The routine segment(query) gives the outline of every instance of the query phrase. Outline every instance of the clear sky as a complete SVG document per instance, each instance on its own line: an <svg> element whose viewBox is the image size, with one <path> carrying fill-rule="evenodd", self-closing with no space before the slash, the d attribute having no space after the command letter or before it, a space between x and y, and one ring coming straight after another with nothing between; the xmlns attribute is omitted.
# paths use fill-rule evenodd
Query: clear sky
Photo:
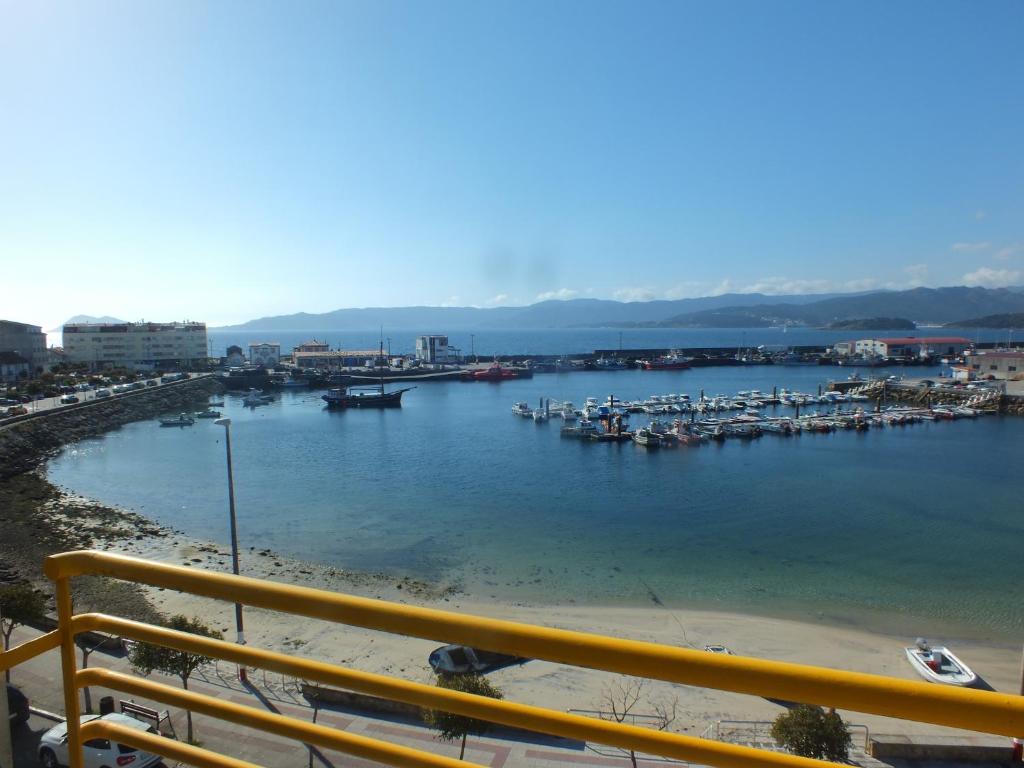
<svg viewBox="0 0 1024 768"><path fill-rule="evenodd" d="M492 2L227 2L0 2L0 317L54 327L73 314L113 315L129 320L194 319L220 324L277 314L354 306L526 304L546 297L675 298L734 290L779 293L931 285L1024 283L1024 7L1019 0L980 2Z"/></svg>

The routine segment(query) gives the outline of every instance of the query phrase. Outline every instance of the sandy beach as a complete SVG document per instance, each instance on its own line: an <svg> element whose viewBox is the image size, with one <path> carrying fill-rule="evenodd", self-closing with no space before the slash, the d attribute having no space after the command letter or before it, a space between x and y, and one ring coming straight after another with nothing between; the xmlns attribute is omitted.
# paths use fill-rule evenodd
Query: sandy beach
<svg viewBox="0 0 1024 768"><path fill-rule="evenodd" d="M901 650L913 640L868 630L722 612L670 609L655 605L633 608L501 603L382 574L353 573L327 566L287 559L265 549L242 552L239 568L244 575L402 603L698 649L709 643L722 643L742 655L887 675L908 680L918 679ZM249 608L244 611L248 644L342 664L354 668L424 682L432 680L426 656L439 643L338 625ZM491 675L509 699L564 710L605 708L603 690L620 676L535 660ZM654 702L677 699L679 715L672 729L697 735L717 720L771 720L783 710L778 705L757 697L662 683L648 683L639 712L652 712ZM168 563L229 573L229 549L164 529L162 535L96 537L95 548ZM945 638L949 643L993 689L1017 691L1020 659L1020 648ZM156 588L143 588L154 607L165 615L182 614L201 617L231 640L235 636L232 605ZM853 713L843 713L849 722L867 725L872 733L952 732L938 727Z"/></svg>

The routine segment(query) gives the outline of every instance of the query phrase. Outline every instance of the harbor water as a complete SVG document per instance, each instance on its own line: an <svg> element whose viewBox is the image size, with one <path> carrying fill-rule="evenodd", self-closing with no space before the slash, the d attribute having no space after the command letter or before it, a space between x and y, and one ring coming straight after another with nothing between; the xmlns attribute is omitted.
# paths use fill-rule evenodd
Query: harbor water
<svg viewBox="0 0 1024 768"><path fill-rule="evenodd" d="M511 415L511 403L548 397L582 404L586 397L636 399L668 393L715 394L785 386L807 392L846 370L824 367L757 366L656 372L634 370L543 375L499 383L423 383L405 395L402 409L327 411L318 392L288 391L266 406L247 410L237 396L227 395L223 414L231 418L240 545L361 571L386 571L458 586L475 597L532 602L696 606L860 625L912 634L952 633L989 639L1009 637L1024 628L1018 597L1024 574L1022 518L1024 419L995 416L852 432L782 436L649 452L630 444L599 444L560 439L558 419L542 424ZM193 536L228 542L225 460L222 428L201 420L190 428L160 429L155 420L137 423L67 448L48 464L49 480L76 493L132 509Z"/></svg>

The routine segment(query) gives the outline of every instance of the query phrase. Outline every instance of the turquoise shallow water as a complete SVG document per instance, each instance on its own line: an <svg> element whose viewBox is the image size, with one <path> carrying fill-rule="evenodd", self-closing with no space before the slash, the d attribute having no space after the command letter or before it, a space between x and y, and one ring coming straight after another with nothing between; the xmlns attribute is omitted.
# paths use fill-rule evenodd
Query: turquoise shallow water
<svg viewBox="0 0 1024 768"><path fill-rule="evenodd" d="M429 383L407 393L402 410L327 412L316 393L286 393L274 404L250 411L229 395L241 544L361 570L384 570L459 584L474 595L529 601L649 604L652 591L667 605L690 605L865 624L918 634L947 630L980 637L1005 637L1024 628L1019 599L1024 570L1020 554L1024 419L997 417L850 433L762 439L647 454L631 445L587 444L559 439L557 421L542 426L510 415L511 403L546 396L582 403L586 396L634 398L671 392L726 392L779 385L810 391L836 369L758 367L662 372L634 371L551 375L498 384ZM70 447L49 463L49 479L80 494L139 511L193 535L227 542L223 430L202 420L190 429L163 429L147 420Z"/></svg>

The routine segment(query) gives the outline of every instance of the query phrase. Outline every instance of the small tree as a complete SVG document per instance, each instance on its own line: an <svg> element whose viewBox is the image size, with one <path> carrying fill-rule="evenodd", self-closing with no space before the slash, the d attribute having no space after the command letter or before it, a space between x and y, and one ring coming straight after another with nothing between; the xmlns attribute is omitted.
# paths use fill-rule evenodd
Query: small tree
<svg viewBox="0 0 1024 768"><path fill-rule="evenodd" d="M439 710L426 710L423 715L425 723L437 730L441 739L450 742L461 739L460 760L463 758L468 734L482 735L490 729L491 723L460 715ZM503 698L503 693L487 679L477 673L449 674L441 673L436 676L435 684L439 687L460 692L497 699Z"/></svg>
<svg viewBox="0 0 1024 768"><path fill-rule="evenodd" d="M615 682L607 684L603 689L600 709L602 718L621 723L629 718L635 721L637 714L634 710L644 697L644 691L647 681L642 679L623 677ZM659 731L664 731L673 723L677 716L678 700L674 698L662 700L647 700L652 711L643 714L641 722L631 724L648 725ZM632 766L636 768L637 764L636 752L630 750L629 755Z"/></svg>
<svg viewBox="0 0 1024 768"><path fill-rule="evenodd" d="M10 646L10 638L14 628L44 618L46 601L44 595L33 588L30 584L22 582L6 586L0 588L0 632L3 636L3 648L6 652ZM10 669L5 672L6 682L10 682Z"/></svg>
<svg viewBox="0 0 1024 768"><path fill-rule="evenodd" d="M147 675L154 671L177 676L181 681L184 690L188 690L188 681L193 672L212 661L209 657L165 647L141 642L135 646L130 656L130 661L134 669L142 674ZM220 632L209 627L196 618L190 619L182 615L175 615L164 625L170 629L218 639L222 637ZM187 724L187 741L194 744L191 710L186 710Z"/></svg>
<svg viewBox="0 0 1024 768"><path fill-rule="evenodd" d="M848 726L832 708L827 712L819 706L801 704L777 717L771 729L771 737L794 755L837 762L846 760L852 741Z"/></svg>

